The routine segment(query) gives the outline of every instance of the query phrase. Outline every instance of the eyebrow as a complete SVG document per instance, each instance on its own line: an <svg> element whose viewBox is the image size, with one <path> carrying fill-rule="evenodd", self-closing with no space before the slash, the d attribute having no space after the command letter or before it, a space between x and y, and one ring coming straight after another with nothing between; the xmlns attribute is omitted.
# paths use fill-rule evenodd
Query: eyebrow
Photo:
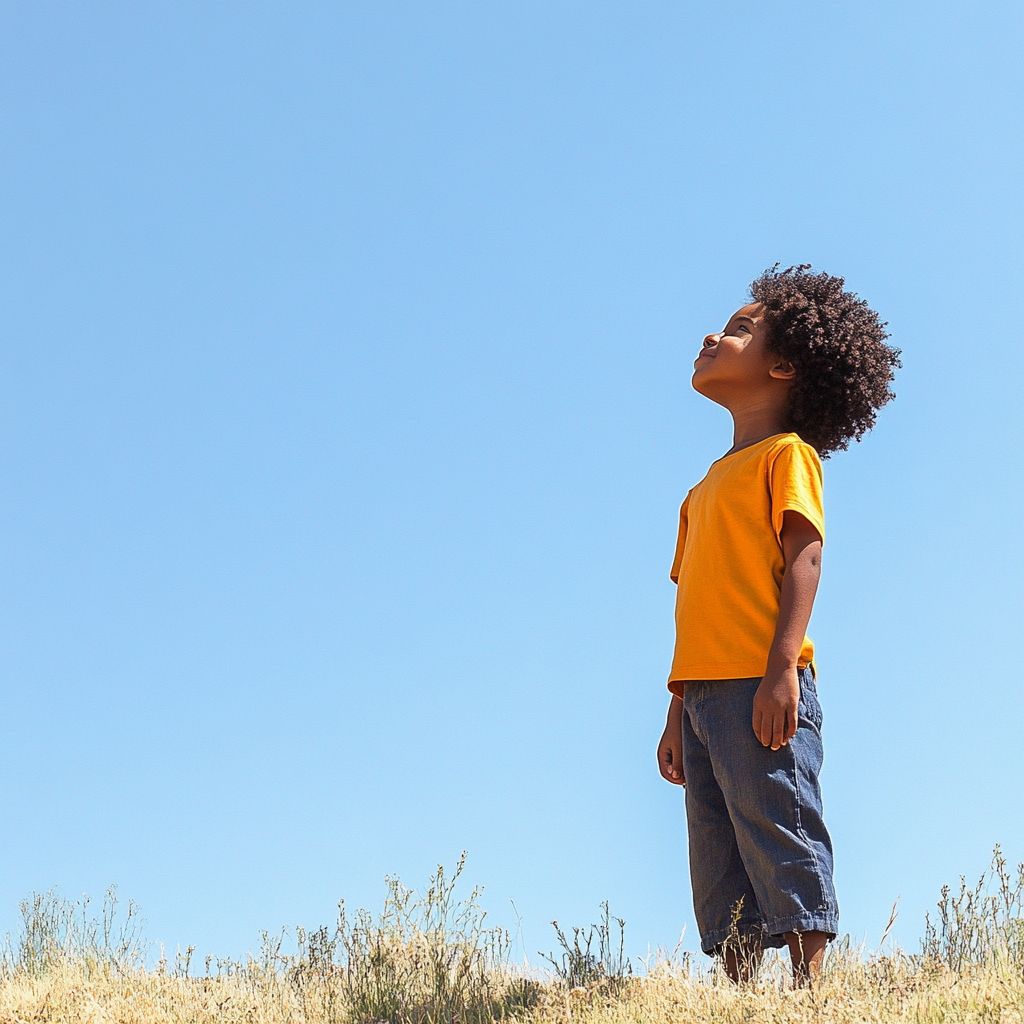
<svg viewBox="0 0 1024 1024"><path fill-rule="evenodd" d="M744 315L734 315L726 325L725 328L727 330L729 326L735 322L742 321L747 321L753 324L757 322L754 318Z"/></svg>

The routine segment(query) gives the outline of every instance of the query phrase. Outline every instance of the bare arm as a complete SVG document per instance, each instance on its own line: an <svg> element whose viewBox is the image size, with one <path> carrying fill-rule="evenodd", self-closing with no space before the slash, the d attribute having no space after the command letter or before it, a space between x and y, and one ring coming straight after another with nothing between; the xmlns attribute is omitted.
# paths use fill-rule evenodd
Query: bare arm
<svg viewBox="0 0 1024 1024"><path fill-rule="evenodd" d="M799 695L797 663L811 613L820 576L821 538L816 528L800 513L788 510L784 515L782 533L783 553L786 567L781 589L779 614L765 674L755 696L753 707L753 730L762 744L775 750L786 744L796 732Z"/></svg>

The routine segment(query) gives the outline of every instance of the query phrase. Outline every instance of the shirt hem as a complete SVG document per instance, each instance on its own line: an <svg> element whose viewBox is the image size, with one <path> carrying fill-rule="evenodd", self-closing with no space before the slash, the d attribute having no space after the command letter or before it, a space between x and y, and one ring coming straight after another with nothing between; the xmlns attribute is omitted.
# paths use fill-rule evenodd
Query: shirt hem
<svg viewBox="0 0 1024 1024"><path fill-rule="evenodd" d="M749 664L727 665L691 666L677 673L673 671L667 682L668 690L681 697L684 682L733 680L763 677L767 668L766 664L753 665ZM796 668L801 669L814 664L814 659L799 658Z"/></svg>

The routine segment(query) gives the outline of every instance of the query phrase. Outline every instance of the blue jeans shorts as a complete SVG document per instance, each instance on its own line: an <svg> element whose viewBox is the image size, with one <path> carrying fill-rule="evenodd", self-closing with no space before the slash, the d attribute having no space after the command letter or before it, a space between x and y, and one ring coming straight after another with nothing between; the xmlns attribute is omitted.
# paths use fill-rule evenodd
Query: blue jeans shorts
<svg viewBox="0 0 1024 1024"><path fill-rule="evenodd" d="M800 695L797 732L787 745L775 751L763 746L752 731L752 707L760 678L685 682L682 726L690 867L695 913L704 952L715 953L731 935L760 940L764 947L782 947L784 932L821 931L835 937L838 924L838 907L832 878L833 858L831 841L824 824L818 775L824 758L821 736L822 715L812 669L800 670Z"/></svg>

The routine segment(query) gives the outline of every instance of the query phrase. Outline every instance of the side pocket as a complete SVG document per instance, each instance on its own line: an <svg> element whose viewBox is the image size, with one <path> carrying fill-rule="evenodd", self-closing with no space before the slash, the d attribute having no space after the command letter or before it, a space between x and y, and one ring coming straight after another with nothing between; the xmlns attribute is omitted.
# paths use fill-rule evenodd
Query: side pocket
<svg viewBox="0 0 1024 1024"><path fill-rule="evenodd" d="M819 731L822 727L823 719L823 712L817 694L816 685L812 673L808 670L804 670L801 674L800 684L802 709L805 716Z"/></svg>

